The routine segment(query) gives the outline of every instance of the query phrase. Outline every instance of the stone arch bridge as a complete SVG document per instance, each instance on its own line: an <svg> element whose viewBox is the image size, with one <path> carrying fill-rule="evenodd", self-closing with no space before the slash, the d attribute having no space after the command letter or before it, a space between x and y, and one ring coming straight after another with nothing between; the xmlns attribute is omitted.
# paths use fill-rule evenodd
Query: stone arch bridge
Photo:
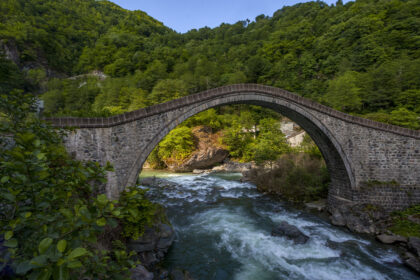
<svg viewBox="0 0 420 280"><path fill-rule="evenodd" d="M106 189L108 197L116 197L128 185L134 185L146 159L155 146L176 126L193 115L216 106L242 103L258 105L272 109L291 119L303 128L312 138L318 146L324 157L331 176L331 183L328 200L330 207L344 203L361 202L381 205L390 210L400 209L420 202L420 132L377 122L345 114L278 88L253 84L238 84L213 89L128 113L107 118L47 118L55 127L76 127L65 140L66 147L77 159L97 161L101 164L112 163L115 171L108 173L108 181Z"/></svg>

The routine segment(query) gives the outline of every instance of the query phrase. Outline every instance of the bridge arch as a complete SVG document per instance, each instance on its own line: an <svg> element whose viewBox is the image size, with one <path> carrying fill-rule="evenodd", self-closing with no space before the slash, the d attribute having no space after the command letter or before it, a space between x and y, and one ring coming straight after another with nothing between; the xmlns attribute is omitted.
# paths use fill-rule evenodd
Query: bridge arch
<svg viewBox="0 0 420 280"><path fill-rule="evenodd" d="M127 185L134 185L148 156L152 151L167 134L182 122L199 113L215 107L233 104L246 104L257 105L271 109L287 117L292 120L304 129L311 137L319 148L324 158L331 177L331 185L336 187L331 190L336 195L343 197L348 197L352 194L344 191L355 188L355 181L353 169L350 163L340 144L335 137L333 132L308 110L305 107L283 98L274 98L270 93L264 92L236 92L222 96L218 96L201 102L196 102L193 106L189 106L187 110L182 110L177 114L156 133L147 146L137 152L137 158L130 171L127 179Z"/></svg>
<svg viewBox="0 0 420 280"><path fill-rule="evenodd" d="M400 127L377 122L346 114L278 88L254 84L238 84L213 89L124 114L106 118L47 118L55 127L77 127L65 138L65 144L69 152L81 160L93 160L105 165L108 161L114 165L114 172L108 172L108 180L105 190L109 197L116 198L125 186L135 184L144 162L155 146L176 126L193 115L214 107L232 104L252 104L270 108L293 120L307 132L318 146L325 160L331 176L328 200L329 207L339 206L343 203L360 202L384 206L388 211L400 209L420 203L420 132Z"/></svg>

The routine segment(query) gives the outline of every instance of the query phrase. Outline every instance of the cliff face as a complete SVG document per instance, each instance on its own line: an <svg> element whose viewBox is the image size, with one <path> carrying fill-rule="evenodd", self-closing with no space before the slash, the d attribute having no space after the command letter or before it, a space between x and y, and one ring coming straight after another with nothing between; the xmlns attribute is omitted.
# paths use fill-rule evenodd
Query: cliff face
<svg viewBox="0 0 420 280"><path fill-rule="evenodd" d="M220 133L212 133L212 129L208 127L204 126L195 127L192 131L196 140L197 145L197 149L186 160L181 163L166 163L169 169L173 171L180 172L189 172L195 169L206 169L210 168L219 163L223 162L229 154L227 150L222 147L219 142Z"/></svg>

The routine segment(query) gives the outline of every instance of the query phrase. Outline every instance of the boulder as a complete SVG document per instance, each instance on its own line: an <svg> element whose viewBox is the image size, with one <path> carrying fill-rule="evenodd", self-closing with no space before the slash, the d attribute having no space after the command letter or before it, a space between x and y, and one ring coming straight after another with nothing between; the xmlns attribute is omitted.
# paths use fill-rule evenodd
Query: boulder
<svg viewBox="0 0 420 280"><path fill-rule="evenodd" d="M189 157L187 161L180 165L172 167L175 171L179 171L183 172L187 171L191 171L195 169L205 169L210 168L217 164L221 162L227 157L229 153L227 150L217 147L212 146L210 147L206 147L205 149L201 149L195 152Z"/></svg>
<svg viewBox="0 0 420 280"><path fill-rule="evenodd" d="M189 272L184 270L185 271L178 269L174 269L170 274L170 279L175 280L192 280L194 279L190 276Z"/></svg>
<svg viewBox="0 0 420 280"><path fill-rule="evenodd" d="M407 238L399 235L387 234L381 234L376 236L377 240L385 244L391 244L399 242L407 242Z"/></svg>
<svg viewBox="0 0 420 280"><path fill-rule="evenodd" d="M302 244L306 243L309 239L309 237L304 234L296 227L284 221L283 220L277 227L272 230L271 235L274 236L283 236L291 240L296 244Z"/></svg>
<svg viewBox="0 0 420 280"><path fill-rule="evenodd" d="M420 238L416 237L409 237L408 242L408 249L412 252L418 256L416 257L420 257Z"/></svg>
<svg viewBox="0 0 420 280"><path fill-rule="evenodd" d="M154 275L153 273L148 271L144 266L140 265L138 265L138 266L132 269L131 270L131 279L134 280L152 280L154 279Z"/></svg>
<svg viewBox="0 0 420 280"><path fill-rule="evenodd" d="M310 210L315 210L321 212L325 210L326 208L326 200L324 199L320 199L320 200L309 202L305 204L305 207Z"/></svg>
<svg viewBox="0 0 420 280"><path fill-rule="evenodd" d="M256 165L250 162L244 163L228 160L224 160L226 161L221 165L214 167L213 167L212 171L217 172L235 172L244 173L242 174L249 172L252 168L256 167L254 166Z"/></svg>
<svg viewBox="0 0 420 280"><path fill-rule="evenodd" d="M196 144L197 149L184 161L182 163L176 162L165 162L169 169L176 172L191 172L195 169L207 169L211 168L216 165L223 162L227 157L229 153L227 150L220 146L219 139L221 133L212 133L211 127L203 126L200 126L193 128L192 132L196 140L197 146Z"/></svg>
<svg viewBox="0 0 420 280"><path fill-rule="evenodd" d="M354 232L372 234L379 234L385 231L387 227L390 218L386 211L381 207L368 204L356 204L344 203L340 205L329 209L331 215L330 217L332 224L340 226L345 226L349 229Z"/></svg>
<svg viewBox="0 0 420 280"><path fill-rule="evenodd" d="M333 225L340 226L345 226L346 224L346 220L340 211L333 211L333 212L330 218Z"/></svg>
<svg viewBox="0 0 420 280"><path fill-rule="evenodd" d="M415 271L419 274L420 274L420 262L419 258L415 257L414 255L409 252L406 252L403 257L404 261L404 264L409 267Z"/></svg>
<svg viewBox="0 0 420 280"><path fill-rule="evenodd" d="M135 240L130 240L127 245L128 249L136 252L138 257L142 264L148 268L152 268L156 264L162 260L165 254L168 250L172 244L175 238L175 233L171 226L167 224L163 223L159 223L159 224L146 228L144 233L139 239Z"/></svg>

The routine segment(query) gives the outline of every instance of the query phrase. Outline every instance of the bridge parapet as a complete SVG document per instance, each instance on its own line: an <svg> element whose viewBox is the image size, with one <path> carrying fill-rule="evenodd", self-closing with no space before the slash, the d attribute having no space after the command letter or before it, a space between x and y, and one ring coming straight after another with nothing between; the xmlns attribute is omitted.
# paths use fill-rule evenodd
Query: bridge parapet
<svg viewBox="0 0 420 280"><path fill-rule="evenodd" d="M413 130L389 124L382 123L344 113L282 89L263 85L253 84L235 84L205 91L170 101L118 115L109 117L97 118L57 117L59 118L44 118L48 121L51 122L53 126L60 127L95 128L100 128L111 127L131 122L157 114L161 114L166 112L196 103L231 94L245 92L251 92L267 94L277 98L283 98L287 100L333 117L345 121L364 126L415 138L420 139L420 131Z"/></svg>

